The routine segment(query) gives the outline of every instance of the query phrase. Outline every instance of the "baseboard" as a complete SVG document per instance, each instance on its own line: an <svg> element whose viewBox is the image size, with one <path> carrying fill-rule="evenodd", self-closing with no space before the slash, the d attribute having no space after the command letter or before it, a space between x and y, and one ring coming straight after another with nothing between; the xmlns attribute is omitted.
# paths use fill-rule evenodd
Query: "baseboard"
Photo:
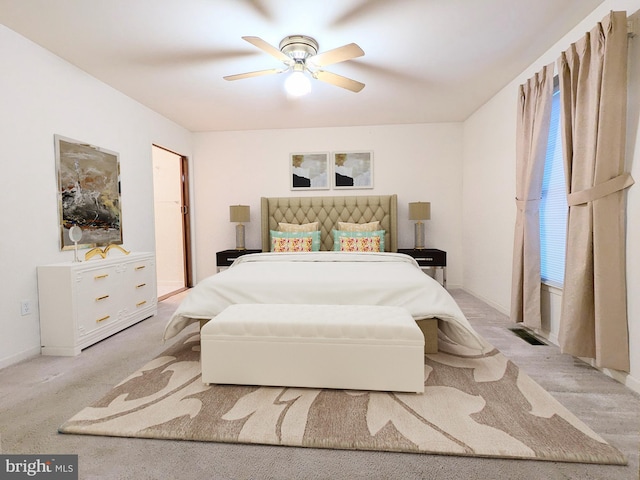
<svg viewBox="0 0 640 480"><path fill-rule="evenodd" d="M41 351L40 347L35 347L24 351L12 356L0 359L0 369L2 369L20 362L40 355Z"/></svg>
<svg viewBox="0 0 640 480"><path fill-rule="evenodd" d="M599 371L629 388L637 393L640 393L640 380L639 380L627 373L607 368L596 367L594 359L578 357L583 361Z"/></svg>
<svg viewBox="0 0 640 480"><path fill-rule="evenodd" d="M554 345L559 347L559 343L558 336L548 331L542 330L535 330L535 333Z"/></svg>
<svg viewBox="0 0 640 480"><path fill-rule="evenodd" d="M626 386L637 393L640 394L640 380L636 379L637 378L630 376L632 375L626 375L625 382L624 380L624 385Z"/></svg>

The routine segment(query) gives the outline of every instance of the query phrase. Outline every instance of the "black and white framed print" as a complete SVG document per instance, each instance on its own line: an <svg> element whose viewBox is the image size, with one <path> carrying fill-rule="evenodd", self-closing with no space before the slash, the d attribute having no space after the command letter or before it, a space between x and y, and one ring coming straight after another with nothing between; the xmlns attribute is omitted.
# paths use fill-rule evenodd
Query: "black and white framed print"
<svg viewBox="0 0 640 480"><path fill-rule="evenodd" d="M358 151L348 152L340 151L333 153L333 177L332 175L333 188L338 189L362 189L373 188L373 152L369 151Z"/></svg>
<svg viewBox="0 0 640 480"><path fill-rule="evenodd" d="M329 189L330 185L329 178L329 152L320 152L318 153L292 153L290 156L290 186L291 190L318 190Z"/></svg>

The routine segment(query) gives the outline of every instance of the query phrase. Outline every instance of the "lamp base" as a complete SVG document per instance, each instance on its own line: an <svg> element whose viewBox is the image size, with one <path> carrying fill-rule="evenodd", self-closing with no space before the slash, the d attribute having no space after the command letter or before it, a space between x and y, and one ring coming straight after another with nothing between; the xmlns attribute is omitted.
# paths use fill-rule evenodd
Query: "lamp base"
<svg viewBox="0 0 640 480"><path fill-rule="evenodd" d="M425 234L424 223L418 221L415 225L414 235L415 239L415 244L414 248L418 250L421 249L425 249Z"/></svg>
<svg viewBox="0 0 640 480"><path fill-rule="evenodd" d="M237 225L236 226L236 250L246 250L245 243L245 228L243 224L239 224Z"/></svg>

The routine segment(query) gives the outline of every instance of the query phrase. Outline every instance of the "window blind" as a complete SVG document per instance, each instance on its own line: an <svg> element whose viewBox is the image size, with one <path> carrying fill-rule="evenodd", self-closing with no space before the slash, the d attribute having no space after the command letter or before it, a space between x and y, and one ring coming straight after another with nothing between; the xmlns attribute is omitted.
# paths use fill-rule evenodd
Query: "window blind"
<svg viewBox="0 0 640 480"><path fill-rule="evenodd" d="M566 198L565 175L563 163L561 134L560 129L560 98L558 86L556 82L552 102L552 109L548 143L544 171L540 209L541 277L543 283L558 287L563 287L564 277L568 207Z"/></svg>

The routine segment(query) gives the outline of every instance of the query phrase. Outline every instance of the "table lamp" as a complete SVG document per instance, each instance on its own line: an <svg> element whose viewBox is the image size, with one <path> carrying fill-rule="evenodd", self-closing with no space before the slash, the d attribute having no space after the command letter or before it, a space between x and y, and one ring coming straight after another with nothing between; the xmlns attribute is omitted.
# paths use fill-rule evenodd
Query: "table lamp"
<svg viewBox="0 0 640 480"><path fill-rule="evenodd" d="M236 250L245 250L245 229L243 223L250 221L250 207L246 205L232 205L230 208L230 221L233 222L238 223L236 226Z"/></svg>
<svg viewBox="0 0 640 480"><path fill-rule="evenodd" d="M425 249L425 229L422 220L426 220L430 219L430 202L414 202L409 204L409 220L417 220L415 227L415 249Z"/></svg>

